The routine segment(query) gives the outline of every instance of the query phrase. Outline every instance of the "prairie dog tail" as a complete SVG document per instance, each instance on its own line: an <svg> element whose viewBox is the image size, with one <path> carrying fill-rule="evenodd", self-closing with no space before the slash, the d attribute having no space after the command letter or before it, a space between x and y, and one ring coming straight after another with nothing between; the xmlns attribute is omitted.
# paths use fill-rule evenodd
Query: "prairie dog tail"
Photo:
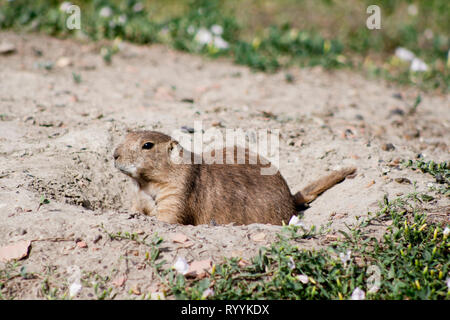
<svg viewBox="0 0 450 320"><path fill-rule="evenodd" d="M296 206L301 206L305 204L309 203L314 200L322 193L332 187L336 184L344 180L348 175L352 174L356 171L356 167L348 167L338 171L334 171L328 175L321 178L317 180L310 184L302 190L298 192L294 195L294 199Z"/></svg>

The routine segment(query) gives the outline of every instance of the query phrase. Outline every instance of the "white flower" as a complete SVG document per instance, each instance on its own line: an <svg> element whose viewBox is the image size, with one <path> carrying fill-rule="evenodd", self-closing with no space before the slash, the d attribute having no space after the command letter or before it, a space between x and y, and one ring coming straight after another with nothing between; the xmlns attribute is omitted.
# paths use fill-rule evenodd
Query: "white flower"
<svg viewBox="0 0 450 320"><path fill-rule="evenodd" d="M169 34L169 29L166 27L165 27L161 29L160 34L163 36L165 36Z"/></svg>
<svg viewBox="0 0 450 320"><path fill-rule="evenodd" d="M195 33L195 27L191 25L189 25L187 29L188 34L192 34L191 35Z"/></svg>
<svg viewBox="0 0 450 320"><path fill-rule="evenodd" d="M300 220L297 215L293 215L295 216L292 216L289 222L289 225L299 226L300 227L304 227L304 225Z"/></svg>
<svg viewBox="0 0 450 320"><path fill-rule="evenodd" d="M426 29L424 32L425 39L426 37L429 41L430 40L432 39L434 35L432 30L430 29Z"/></svg>
<svg viewBox="0 0 450 320"><path fill-rule="evenodd" d="M450 48L447 55L447 67L449 67L450 69Z"/></svg>
<svg viewBox="0 0 450 320"><path fill-rule="evenodd" d="M410 69L411 71L418 72L423 72L428 70L428 67L425 62L418 58L414 58L411 64Z"/></svg>
<svg viewBox="0 0 450 320"><path fill-rule="evenodd" d="M353 292L351 298L351 300L365 300L365 292L359 288L357 286Z"/></svg>
<svg viewBox="0 0 450 320"><path fill-rule="evenodd" d="M306 284L310 281L309 280L308 276L304 275L297 275L296 278L297 279L304 284Z"/></svg>
<svg viewBox="0 0 450 320"><path fill-rule="evenodd" d="M173 266L177 271L178 272L184 275L185 274L188 272L189 268L189 267L186 260L184 258L180 257L178 257L174 265Z"/></svg>
<svg viewBox="0 0 450 320"><path fill-rule="evenodd" d="M395 55L400 59L406 61L411 61L415 58L415 54L409 50L401 47L400 47L395 50Z"/></svg>
<svg viewBox="0 0 450 320"><path fill-rule="evenodd" d="M72 3L67 1L66 1L61 4L59 9L61 10L59 11L67 12L67 11L72 5Z"/></svg>
<svg viewBox="0 0 450 320"><path fill-rule="evenodd" d="M288 265L289 269L293 270L294 268L295 270L295 263L292 257L290 257L289 260Z"/></svg>
<svg viewBox="0 0 450 320"><path fill-rule="evenodd" d="M203 45L212 45L217 48L220 49L227 49L229 46L228 42L223 39L222 37L214 35L208 30L204 28L200 28L197 32L194 40ZM188 27L188 31L189 33L189 29Z"/></svg>
<svg viewBox="0 0 450 320"><path fill-rule="evenodd" d="M228 42L223 39L223 38L219 36L215 36L213 40L213 43L216 48L221 49L227 49L229 46Z"/></svg>
<svg viewBox="0 0 450 320"><path fill-rule="evenodd" d="M99 15L102 17L110 17L112 14L113 13L111 8L109 7L102 7L99 12Z"/></svg>
<svg viewBox="0 0 450 320"><path fill-rule="evenodd" d="M213 41L213 37L211 33L211 32L204 28L200 28L197 33L195 37L195 39L198 43L203 44L209 44Z"/></svg>
<svg viewBox="0 0 450 320"><path fill-rule="evenodd" d="M449 291L450 289L450 278L447 278L446 280L446 284L448 288Z"/></svg>
<svg viewBox="0 0 450 320"><path fill-rule="evenodd" d="M341 252L339 255L339 256L341 260L344 264L344 266L346 265L349 260L350 262L351 256L351 250L348 250L346 254L345 254Z"/></svg>
<svg viewBox="0 0 450 320"><path fill-rule="evenodd" d="M143 4L141 2L137 2L133 7L134 8L132 8L134 12L139 12L143 10L144 8Z"/></svg>
<svg viewBox="0 0 450 320"><path fill-rule="evenodd" d="M407 10L408 14L412 16L416 16L418 13L418 9L416 5L414 4L412 4L408 6Z"/></svg>
<svg viewBox="0 0 450 320"><path fill-rule="evenodd" d="M127 19L126 15L124 14L120 15L118 18L118 22L120 25L124 25L126 23Z"/></svg>
<svg viewBox="0 0 450 320"><path fill-rule="evenodd" d="M223 27L219 25L213 25L211 28L212 33L216 35L222 35L223 31Z"/></svg>
<svg viewBox="0 0 450 320"><path fill-rule="evenodd" d="M213 296L214 294L214 290L209 288L205 290L204 291L202 294L202 298L205 299L210 296Z"/></svg>
<svg viewBox="0 0 450 320"><path fill-rule="evenodd" d="M450 228L449 227L445 227L444 232L443 230L443 234L445 237L449 236L450 232Z"/></svg>
<svg viewBox="0 0 450 320"><path fill-rule="evenodd" d="M69 288L69 295L71 298L75 296L81 291L82 287L82 286L78 281L73 283L72 283Z"/></svg>

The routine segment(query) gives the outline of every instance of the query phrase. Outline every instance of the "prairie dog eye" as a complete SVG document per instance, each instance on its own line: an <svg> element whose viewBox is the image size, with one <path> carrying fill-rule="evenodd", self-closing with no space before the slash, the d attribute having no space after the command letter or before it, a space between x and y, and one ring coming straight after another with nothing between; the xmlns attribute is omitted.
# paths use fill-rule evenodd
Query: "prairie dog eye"
<svg viewBox="0 0 450 320"><path fill-rule="evenodd" d="M142 149L146 149L147 150L151 149L154 145L154 143L150 142L146 142L142 147Z"/></svg>

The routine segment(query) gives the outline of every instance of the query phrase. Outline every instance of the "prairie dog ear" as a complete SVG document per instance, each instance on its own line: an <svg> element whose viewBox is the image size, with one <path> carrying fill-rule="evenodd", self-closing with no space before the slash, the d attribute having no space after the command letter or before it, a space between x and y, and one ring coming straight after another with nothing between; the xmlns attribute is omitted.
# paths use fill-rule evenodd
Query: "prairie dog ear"
<svg viewBox="0 0 450 320"><path fill-rule="evenodd" d="M179 145L178 141L174 140L172 140L168 142L168 152L169 154L172 153L173 150L179 147Z"/></svg>
<svg viewBox="0 0 450 320"><path fill-rule="evenodd" d="M167 150L170 161L175 164L179 164L182 163L182 155L183 155L182 151L183 149L179 143L175 140L171 140L168 144L167 146Z"/></svg>

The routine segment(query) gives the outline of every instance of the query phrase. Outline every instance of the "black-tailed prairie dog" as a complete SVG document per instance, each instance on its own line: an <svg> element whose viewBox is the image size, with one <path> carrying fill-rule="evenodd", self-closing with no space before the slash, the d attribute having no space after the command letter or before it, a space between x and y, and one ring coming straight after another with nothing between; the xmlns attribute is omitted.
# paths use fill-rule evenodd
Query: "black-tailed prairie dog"
<svg viewBox="0 0 450 320"><path fill-rule="evenodd" d="M297 214L297 208L315 199L318 195L355 172L356 168L348 168L333 172L311 184L301 191L292 195L286 182L278 171L272 175L261 175L261 168L265 166L258 159L258 164L230 164L180 163L173 161L174 155L184 151L179 143L166 134L153 131L138 131L128 133L123 141L114 151L115 166L122 172L131 177L137 188L132 210L151 215L155 215L159 220L172 223L199 225L200 224L227 224L231 223L242 224L258 223L279 225L288 222L293 215ZM245 153L247 160L249 153L247 149Z"/></svg>

